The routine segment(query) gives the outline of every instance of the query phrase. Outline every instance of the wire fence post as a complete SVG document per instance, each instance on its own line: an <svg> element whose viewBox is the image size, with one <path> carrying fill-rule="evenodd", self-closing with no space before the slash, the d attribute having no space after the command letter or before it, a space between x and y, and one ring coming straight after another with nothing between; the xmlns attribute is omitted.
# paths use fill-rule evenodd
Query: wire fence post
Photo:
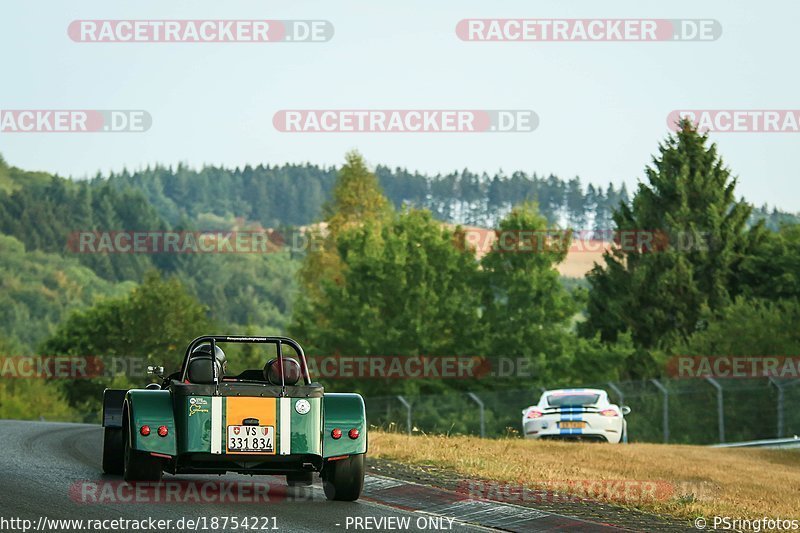
<svg viewBox="0 0 800 533"><path fill-rule="evenodd" d="M717 392L718 428L719 426L719 443L725 443L724 409L724 392L722 386L714 379L710 377L706 377L706 379L710 384L716 388Z"/></svg>
<svg viewBox="0 0 800 533"><path fill-rule="evenodd" d="M466 393L474 402L478 404L479 408L480 418L480 434L481 438L485 438L485 413L484 404L480 398L475 394L471 392Z"/></svg>
<svg viewBox="0 0 800 533"><path fill-rule="evenodd" d="M617 387L615 383L614 383L610 381L606 384L610 387L609 388L613 390L617 395L619 399L619 404L621 408L624 403L624 393Z"/></svg>
<svg viewBox="0 0 800 533"><path fill-rule="evenodd" d="M656 379L649 380L659 389L663 397L662 420L663 435L664 443L669 443L669 391L665 386Z"/></svg>
<svg viewBox="0 0 800 533"><path fill-rule="evenodd" d="M778 392L777 401L777 438L784 438L784 392L782 384L771 375L768 380L776 387Z"/></svg>
<svg viewBox="0 0 800 533"><path fill-rule="evenodd" d="M412 435L412 408L410 403L402 396L398 394L397 398L404 406L406 408L407 420L407 431L408 435Z"/></svg>

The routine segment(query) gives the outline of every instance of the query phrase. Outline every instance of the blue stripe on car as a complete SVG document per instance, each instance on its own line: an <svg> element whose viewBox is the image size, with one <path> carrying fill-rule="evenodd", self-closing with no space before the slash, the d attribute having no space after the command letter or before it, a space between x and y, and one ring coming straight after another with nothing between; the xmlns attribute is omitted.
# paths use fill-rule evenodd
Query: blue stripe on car
<svg viewBox="0 0 800 533"><path fill-rule="evenodd" d="M583 407L560 407L560 422L571 421L582 421L582 415ZM559 434L564 435L582 434L582 428L561 428L559 423Z"/></svg>

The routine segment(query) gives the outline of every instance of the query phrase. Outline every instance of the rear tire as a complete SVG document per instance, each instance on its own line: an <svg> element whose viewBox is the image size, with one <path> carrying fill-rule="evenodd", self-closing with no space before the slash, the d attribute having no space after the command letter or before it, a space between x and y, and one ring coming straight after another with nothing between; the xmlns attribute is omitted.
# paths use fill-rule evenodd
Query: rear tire
<svg viewBox="0 0 800 533"><path fill-rule="evenodd" d="M125 481L160 481L162 476L161 460L153 457L148 454L132 449L130 445L131 437L130 439L129 431L126 426L123 442L124 448L124 471L123 476Z"/></svg>
<svg viewBox="0 0 800 533"><path fill-rule="evenodd" d="M291 487L305 487L313 485L313 472L303 472L301 473L294 473L286 475L287 485Z"/></svg>
<svg viewBox="0 0 800 533"><path fill-rule="evenodd" d="M363 489L365 470L364 454L352 455L346 459L328 462L322 472L323 487L325 495L328 500L345 501L354 501L358 499Z"/></svg>
<svg viewBox="0 0 800 533"><path fill-rule="evenodd" d="M102 465L103 473L115 475L122 475L124 471L124 456L123 433L122 428L104 427Z"/></svg>

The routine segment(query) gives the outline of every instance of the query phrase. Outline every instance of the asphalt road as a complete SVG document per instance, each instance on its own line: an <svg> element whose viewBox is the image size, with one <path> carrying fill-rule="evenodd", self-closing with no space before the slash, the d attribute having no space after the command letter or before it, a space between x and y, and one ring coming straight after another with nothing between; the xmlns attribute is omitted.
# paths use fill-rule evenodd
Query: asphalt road
<svg viewBox="0 0 800 533"><path fill-rule="evenodd" d="M352 502L327 502L319 484L298 494L289 492L282 477L266 477L270 486L269 501L252 502L256 489L232 493L246 495L233 503L231 493L219 492L227 497L224 503L214 499L213 493L199 494L186 489L192 484L182 484L169 502L153 503L154 494L135 495L130 491L120 492L121 478L101 474L102 429L95 425L0 420L0 531L22 531L23 523L10 520L30 520L30 530L61 531L75 530L75 525L60 528L49 519L109 520L116 519L141 520L150 518L173 521L167 531L243 531L242 527L233 530L233 519L248 517L249 526L257 525L256 530L303 532L339 531L454 531L458 533L488 530L456 521L451 522L423 512L413 512L367 500ZM249 489L252 483L262 483L265 478L236 475L218 476L165 476L165 481L188 480L203 489L208 483L220 485L243 484ZM112 531L115 524L107 522L99 531ZM194 528L187 528L185 520L198 520ZM184 527L180 529L175 522L182 518ZM222 527L227 516L227 527ZM84 522L84 531L90 523ZM218 520L214 528L213 517Z"/></svg>

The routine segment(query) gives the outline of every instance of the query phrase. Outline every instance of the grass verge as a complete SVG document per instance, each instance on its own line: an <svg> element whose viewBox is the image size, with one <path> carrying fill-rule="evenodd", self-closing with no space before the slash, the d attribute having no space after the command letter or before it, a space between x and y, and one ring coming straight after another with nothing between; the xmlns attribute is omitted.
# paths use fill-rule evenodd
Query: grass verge
<svg viewBox="0 0 800 533"><path fill-rule="evenodd" d="M613 504L677 518L686 518L722 516L756 519L764 516L785 519L800 519L800 509L797 504L800 493L800 452L793 450L715 448L683 445L639 444L618 445L508 439L484 439L462 436L410 436L372 430L369 436L369 455L416 465L429 465L450 470L467 479L495 481L503 485L491 497L501 499L513 487L573 494ZM655 491L621 493L618 487L626 485L617 481L657 487Z"/></svg>

